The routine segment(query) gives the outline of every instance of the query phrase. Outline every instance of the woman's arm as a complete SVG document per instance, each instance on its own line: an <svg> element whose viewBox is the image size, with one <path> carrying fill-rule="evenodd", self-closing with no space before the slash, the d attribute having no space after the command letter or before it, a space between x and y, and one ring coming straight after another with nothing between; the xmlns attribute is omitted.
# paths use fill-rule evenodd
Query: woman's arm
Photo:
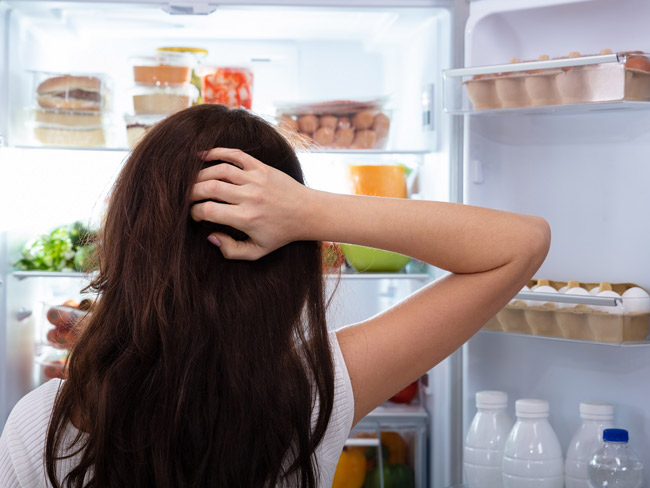
<svg viewBox="0 0 650 488"><path fill-rule="evenodd" d="M355 396L355 423L377 406L440 362L468 339L514 296L532 276L544 260L550 244L550 230L544 219L482 208L449 203L341 195L311 190L284 174L237 150L219 149L211 150L207 158L229 161L239 166L217 165L202 171L192 196L194 200L214 199L232 203L228 205L212 202L196 204L192 211L193 218L227 224L246 232L252 239L241 244L222 234L215 236L224 256L237 259L256 259L289 242L297 240L326 240L370 246L402 253L453 273L429 285L389 310L364 322L341 329L337 333L350 375Z"/></svg>

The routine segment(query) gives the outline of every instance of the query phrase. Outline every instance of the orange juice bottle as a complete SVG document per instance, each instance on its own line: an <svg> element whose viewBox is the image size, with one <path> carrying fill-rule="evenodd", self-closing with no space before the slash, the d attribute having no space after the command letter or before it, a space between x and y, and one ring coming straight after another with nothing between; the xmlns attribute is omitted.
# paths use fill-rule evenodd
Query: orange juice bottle
<svg viewBox="0 0 650 488"><path fill-rule="evenodd" d="M349 174L351 185L351 190L353 194L361 195L403 198L407 198L406 172L404 167L399 165L354 165L349 167Z"/></svg>

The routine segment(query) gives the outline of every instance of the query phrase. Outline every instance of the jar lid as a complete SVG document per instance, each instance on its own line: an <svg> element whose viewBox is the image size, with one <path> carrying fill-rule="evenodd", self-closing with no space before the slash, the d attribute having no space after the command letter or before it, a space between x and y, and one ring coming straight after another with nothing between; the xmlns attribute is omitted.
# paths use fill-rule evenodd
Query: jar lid
<svg viewBox="0 0 650 488"><path fill-rule="evenodd" d="M586 419L596 420L603 419L613 419L614 413L614 406L609 403L580 403L579 409L581 418Z"/></svg>
<svg viewBox="0 0 650 488"><path fill-rule="evenodd" d="M610 428L603 431L603 441L608 442L620 442L627 443L629 440L629 435L627 430L623 429Z"/></svg>
<svg viewBox="0 0 650 488"><path fill-rule="evenodd" d="M207 56L208 52L206 49L190 47L161 47L156 49L159 52L172 52L189 53L203 55Z"/></svg>
<svg viewBox="0 0 650 488"><path fill-rule="evenodd" d="M507 406L508 397L507 393L500 391L480 391L476 393L476 407L479 408L495 409L508 407Z"/></svg>
<svg viewBox="0 0 650 488"><path fill-rule="evenodd" d="M516 401L515 407L516 409L516 414L518 417L531 418L541 418L549 416L549 401L538 399L520 399Z"/></svg>

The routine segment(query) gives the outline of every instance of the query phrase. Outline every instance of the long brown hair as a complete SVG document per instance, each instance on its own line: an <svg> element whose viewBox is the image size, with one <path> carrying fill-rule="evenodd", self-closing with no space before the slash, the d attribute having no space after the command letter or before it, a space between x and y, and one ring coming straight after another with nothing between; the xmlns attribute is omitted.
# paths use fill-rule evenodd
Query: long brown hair
<svg viewBox="0 0 650 488"><path fill-rule="evenodd" d="M58 393L48 430L45 457L47 475L54 487L271 487L286 480L307 487L316 487L319 469L312 456L326 430L332 410L334 385L332 360L325 320L325 301L319 242L293 242L254 262L226 260L206 239L210 233L225 228L208 222L194 223L190 217L190 190L200 170L207 166L198 153L213 147L236 147L304 183L300 166L292 147L272 126L249 112L204 104L179 112L155 126L131 153L115 185L98 245L99 274L90 286L99 294L91 316L71 354L68 377ZM62 480L57 479L57 462L78 451L80 462ZM64 439L71 418L84 428L70 447ZM247 237L232 229L226 228L238 240ZM311 416L315 405L319 405L317 417L312 425Z"/></svg>

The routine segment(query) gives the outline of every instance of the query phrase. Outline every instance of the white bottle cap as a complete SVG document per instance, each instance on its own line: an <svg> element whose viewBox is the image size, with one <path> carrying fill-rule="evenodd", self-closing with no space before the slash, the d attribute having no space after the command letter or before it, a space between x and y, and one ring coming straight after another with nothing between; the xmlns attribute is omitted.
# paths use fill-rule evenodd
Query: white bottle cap
<svg viewBox="0 0 650 488"><path fill-rule="evenodd" d="M584 420L613 420L614 414L614 406L609 403L580 403L579 409L581 418Z"/></svg>
<svg viewBox="0 0 650 488"><path fill-rule="evenodd" d="M500 391L480 391L476 393L476 407L483 409L499 409L507 407L508 397L507 393Z"/></svg>
<svg viewBox="0 0 650 488"><path fill-rule="evenodd" d="M528 418L546 418L549 414L549 405L548 401L539 399L518 399L515 404L517 417Z"/></svg>

